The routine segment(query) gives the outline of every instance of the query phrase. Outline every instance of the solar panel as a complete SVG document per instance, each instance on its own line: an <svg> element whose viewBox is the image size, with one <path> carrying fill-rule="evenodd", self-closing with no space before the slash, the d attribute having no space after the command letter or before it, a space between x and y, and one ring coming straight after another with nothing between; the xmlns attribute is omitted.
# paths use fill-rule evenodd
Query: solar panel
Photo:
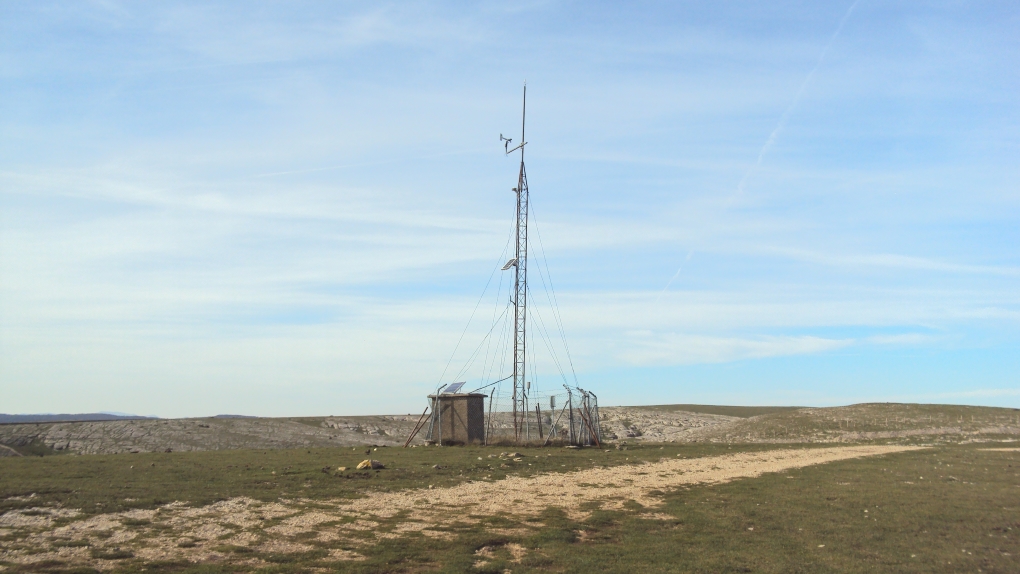
<svg viewBox="0 0 1020 574"><path fill-rule="evenodd" d="M443 394L453 394L459 392L462 387L467 383L465 382L459 382L449 385L443 392Z"/></svg>

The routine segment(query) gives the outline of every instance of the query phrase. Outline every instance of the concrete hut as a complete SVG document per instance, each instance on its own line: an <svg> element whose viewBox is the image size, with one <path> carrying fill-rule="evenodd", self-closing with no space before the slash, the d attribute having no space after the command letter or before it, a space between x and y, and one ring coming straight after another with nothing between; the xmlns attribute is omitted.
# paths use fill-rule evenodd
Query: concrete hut
<svg viewBox="0 0 1020 574"><path fill-rule="evenodd" d="M476 393L442 393L438 395L429 395L435 419L431 440L447 445L466 444L481 444L485 442L484 400L487 395Z"/></svg>

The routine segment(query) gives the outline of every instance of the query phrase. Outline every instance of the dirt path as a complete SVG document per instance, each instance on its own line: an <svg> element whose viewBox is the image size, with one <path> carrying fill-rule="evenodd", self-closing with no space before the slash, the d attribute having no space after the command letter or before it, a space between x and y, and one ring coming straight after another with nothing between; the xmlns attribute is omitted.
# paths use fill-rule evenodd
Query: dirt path
<svg viewBox="0 0 1020 574"><path fill-rule="evenodd" d="M476 523L484 516L510 512L514 517L537 514L549 506L562 508L572 517L583 518L587 503L600 503L603 508L617 508L629 499L638 501L652 512L660 500L650 493L693 484L711 484L836 461L915 450L921 447L901 446L854 446L846 447L777 450L691 459L667 459L656 462L539 475L528 478L513 477L492 481L472 481L448 488L426 488L390 493L376 493L351 501L282 500L268 504L241 497L194 509L178 502L156 509L99 515L56 526L55 518L73 518L77 511L40 508L8 512L0 517L0 534L16 536L20 544L0 546L0 559L27 564L44 560L63 560L107 570L116 564L100 557L104 548L129 549L134 556L149 560L233 561L232 555L224 554L223 545L245 546L255 552L289 553L310 550L309 541L342 541L348 549L335 549L330 555L337 560L358 560L360 556L355 550L385 538L395 538L411 531L435 537L448 537L450 533L435 529L456 522ZM68 541L89 541L89 549ZM257 558L248 558L246 563L262 562Z"/></svg>
<svg viewBox="0 0 1020 574"><path fill-rule="evenodd" d="M652 506L657 502L648 496L650 491L674 488L681 485L726 482L737 478L754 477L766 473L854 458L913 450L919 447L899 446L857 446L814 449L789 449L701 458L664 460L657 462L604 468L600 467L573 472L541 475L528 478L511 477L491 482L470 482L444 489L423 489L393 493L376 493L342 506L338 510L382 517L388 517L407 510L414 517L427 522L443 521L448 509L470 507L470 514L489 515L505 512L535 514L550 506L559 507L574 515L584 514L577 509L587 502L602 501L605 508L619 507L626 500L635 500L646 506Z"/></svg>

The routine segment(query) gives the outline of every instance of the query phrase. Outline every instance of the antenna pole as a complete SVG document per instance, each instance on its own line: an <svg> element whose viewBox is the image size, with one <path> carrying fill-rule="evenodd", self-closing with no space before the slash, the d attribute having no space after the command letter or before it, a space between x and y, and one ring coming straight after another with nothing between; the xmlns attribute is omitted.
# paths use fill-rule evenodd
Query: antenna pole
<svg viewBox="0 0 1020 574"><path fill-rule="evenodd" d="M524 139L525 133L526 105L526 81L523 88L522 109L522 128L521 141L522 143L520 147L521 151L521 159L522 165L524 160L524 143L526 140Z"/></svg>
<svg viewBox="0 0 1020 574"><path fill-rule="evenodd" d="M529 194L524 159L524 134L526 110L526 82L524 88L522 110L521 158L518 184L516 190L517 195L516 224L516 252L514 304L515 326L513 385L513 405L515 440L520 443L523 424L527 419L525 379L526 375L526 315L527 293L527 260L528 238L527 230L528 218Z"/></svg>

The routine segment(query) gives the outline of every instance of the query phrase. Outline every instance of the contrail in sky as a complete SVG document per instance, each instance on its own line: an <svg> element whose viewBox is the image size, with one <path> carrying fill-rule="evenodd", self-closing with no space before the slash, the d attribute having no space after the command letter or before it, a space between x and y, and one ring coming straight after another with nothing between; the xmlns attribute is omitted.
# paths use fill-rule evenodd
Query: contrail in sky
<svg viewBox="0 0 1020 574"><path fill-rule="evenodd" d="M746 182L762 163L764 157L774 144L799 102L811 80L822 64L828 53L854 9L861 0L855 0L848 9L840 21L835 31L821 53L814 67L803 81L792 102L779 119L778 123L761 149L755 163L745 174L738 185L736 195L742 195Z"/></svg>
<svg viewBox="0 0 1020 574"><path fill-rule="evenodd" d="M675 279L677 278L683 267L691 258L693 253L693 249L688 252L683 264L678 268L678 269L658 296L655 301L656 305L661 298Z"/></svg>
<svg viewBox="0 0 1020 574"><path fill-rule="evenodd" d="M761 164L765 156L773 146L788 120L796 108L808 85L824 61L828 53L860 0L855 0L850 6L839 22L834 32L823 49L815 65L803 81L791 103L781 116L776 126L762 147L753 166L749 168L739 183L734 197L742 194L748 180ZM684 261L655 300L656 305L673 282L679 275L683 267L690 259L693 253L693 248L688 253Z"/></svg>

